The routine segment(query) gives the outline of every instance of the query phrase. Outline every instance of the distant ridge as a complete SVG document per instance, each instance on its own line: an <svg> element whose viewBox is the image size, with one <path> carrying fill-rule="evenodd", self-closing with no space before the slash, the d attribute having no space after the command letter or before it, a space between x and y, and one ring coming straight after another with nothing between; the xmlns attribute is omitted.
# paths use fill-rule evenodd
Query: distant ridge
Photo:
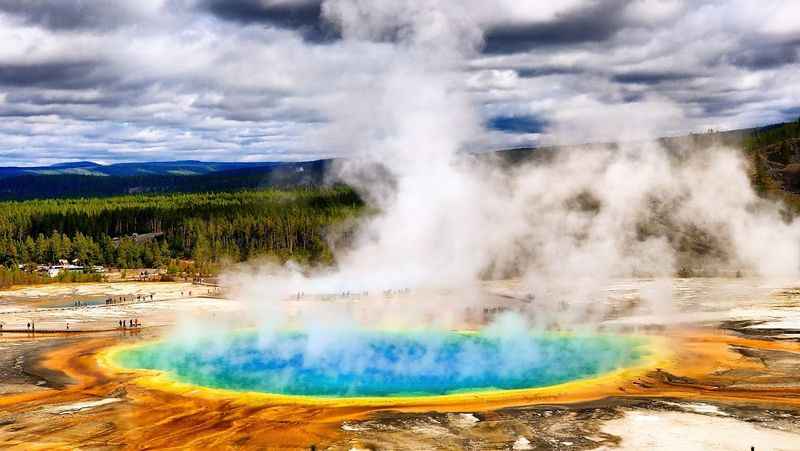
<svg viewBox="0 0 800 451"><path fill-rule="evenodd" d="M66 169L69 168L85 168L89 167L93 168L98 167L103 167L99 164L91 161L80 161L78 162L66 162L54 164L47 167L51 169L62 168Z"/></svg>
<svg viewBox="0 0 800 451"><path fill-rule="evenodd" d="M65 167L29 168L20 174L0 176L0 200L21 200L41 198L96 197L119 195L178 192L211 192L269 188L309 187L320 186L325 182L326 175L333 160L320 160L300 163L224 163L188 162L130 163L100 167L100 171L92 167ZM10 168L0 168L1 174Z"/></svg>
<svg viewBox="0 0 800 451"><path fill-rule="evenodd" d="M37 198L90 197L146 193L229 191L247 189L302 187L320 186L328 180L327 174L334 161L329 159L303 162L207 162L193 160L121 163L104 165L89 161L68 162L40 167L0 167L0 200L21 200ZM756 134L783 127L787 124L773 124L762 127L703 133L657 139L660 144L673 151L693 150L715 144L743 148L745 140ZM507 165L511 166L531 161L543 161L567 149L583 149L599 146L616 145L613 143L569 146L507 149L474 154L480 158L494 156Z"/></svg>
<svg viewBox="0 0 800 451"><path fill-rule="evenodd" d="M69 175L108 176L169 175L199 175L236 169L272 167L283 165L291 165L297 163L263 162L246 163L234 162L206 162L190 160L177 161L132 163L120 163L108 165L103 165L89 161L67 162L55 164L49 166L27 167L0 167L0 179L28 175Z"/></svg>

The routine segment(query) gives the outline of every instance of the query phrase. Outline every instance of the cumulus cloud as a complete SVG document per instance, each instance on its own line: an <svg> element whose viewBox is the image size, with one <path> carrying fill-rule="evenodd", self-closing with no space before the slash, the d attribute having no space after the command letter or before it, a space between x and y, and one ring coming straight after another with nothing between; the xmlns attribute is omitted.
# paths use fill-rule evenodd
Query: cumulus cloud
<svg viewBox="0 0 800 451"><path fill-rule="evenodd" d="M410 25L426 18L429 35L415 34L421 45L443 25L458 27L439 59L446 59L449 52L469 50L448 73L482 117L477 121L490 129L473 137L467 146L478 150L538 144L549 139L542 126L565 117L578 117L587 105L599 105L627 115L659 98L683 112L683 119L670 125L670 132L746 127L790 119L797 114L800 78L799 32L791 19L799 13L793 2L742 0L732 2L671 0L573 0L549 4L504 0L491 3L469 0L456 7L443 1L386 2L379 8L358 7L359 3L333 0L259 0L37 1L0 0L0 164L37 164L76 159L119 161L150 159L206 159L273 160L308 159L349 154L347 146L321 139L342 102L355 114L368 113L371 106L345 100L342 94L354 85L375 78L395 57L409 35ZM581 139L603 139L581 130ZM436 14L451 16L455 21L438 20Z"/></svg>
<svg viewBox="0 0 800 451"><path fill-rule="evenodd" d="M62 0L55 2L44 0L1 0L0 5L0 11L23 23L57 30L102 29L108 30L124 25L154 19L162 6L162 0L119 1L103 0L88 2L80 0Z"/></svg>

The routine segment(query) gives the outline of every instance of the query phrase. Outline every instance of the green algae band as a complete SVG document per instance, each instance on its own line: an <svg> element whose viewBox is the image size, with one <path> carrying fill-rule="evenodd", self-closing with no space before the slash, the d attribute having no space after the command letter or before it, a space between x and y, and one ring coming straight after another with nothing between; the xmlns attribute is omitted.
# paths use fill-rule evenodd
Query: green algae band
<svg viewBox="0 0 800 451"><path fill-rule="evenodd" d="M214 388L291 395L330 397L367 397L443 395L470 391L501 390L541 387L594 376L636 363L646 352L643 340L617 336L580 336L545 334L518 334L509 337L461 333L415 333L359 332L337 337L300 333L281 333L264 336L256 333L234 334L220 340L184 341L166 341L123 350L116 358L117 364L130 369L148 369L166 371L177 381Z"/></svg>

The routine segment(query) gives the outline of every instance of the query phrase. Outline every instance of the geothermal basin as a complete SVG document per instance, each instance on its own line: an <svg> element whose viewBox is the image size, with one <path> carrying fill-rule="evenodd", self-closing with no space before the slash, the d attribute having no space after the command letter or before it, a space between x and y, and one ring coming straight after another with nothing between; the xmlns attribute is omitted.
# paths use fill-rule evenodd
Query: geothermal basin
<svg viewBox="0 0 800 451"><path fill-rule="evenodd" d="M482 332L416 331L412 332L362 331L334 337L306 332L282 332L263 334L254 331L234 333L215 339L172 339L125 347L111 352L111 364L133 370L156 370L175 382L217 389L309 397L335 397L358 398L381 397L425 397L502 390L513 390L543 387L596 376L639 363L649 352L647 339L630 336L587 334L583 335L521 332L502 335L493 330Z"/></svg>
<svg viewBox="0 0 800 451"><path fill-rule="evenodd" d="M647 310L638 300L655 285L651 279L616 280L595 303L604 308L590 332L531 332L530 323L497 320L490 324L460 324L434 330L420 329L393 313L391 325L369 320L371 305L403 307L406 298L359 300L293 299L284 303L287 316L309 311L327 319L322 324L297 320L275 329L253 319L237 299L179 297L192 286L178 283L81 285L81 297L129 295L144 290L157 291L156 302L44 310L37 306L73 292L74 286L50 286L9 291L0 318L7 325L0 339L0 448L29 447L60 449L149 446L177 449L219 449L236 442L243 448L330 449L463 449L467 441L479 449L510 449L524 438L538 449L642 449L679 449L691 440L700 449L738 449L742 444L760 449L795 449L800 436L800 341L800 289L796 280L696 278L671 280L673 313ZM524 299L524 288L516 280L485 282L483 292L496 301ZM43 329L56 329L68 319L71 332L25 334L24 324L31 318ZM129 330L114 329L119 318L139 318L145 327ZM352 311L359 327L329 312Z"/></svg>

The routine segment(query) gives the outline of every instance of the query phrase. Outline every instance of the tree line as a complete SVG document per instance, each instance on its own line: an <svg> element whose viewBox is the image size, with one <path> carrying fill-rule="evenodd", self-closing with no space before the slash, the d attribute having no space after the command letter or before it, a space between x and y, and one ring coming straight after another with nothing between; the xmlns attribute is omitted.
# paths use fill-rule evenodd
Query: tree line
<svg viewBox="0 0 800 451"><path fill-rule="evenodd" d="M770 126L754 130L744 141L745 150L749 152L753 152L765 147L782 143L794 139L800 138L800 118L794 121Z"/></svg>
<svg viewBox="0 0 800 451"><path fill-rule="evenodd" d="M800 117L797 121L756 129L744 142L744 149L751 162L751 183L759 195L783 201L796 214L800 214L800 195L797 190L799 177L797 170L798 147L800 147ZM794 181L790 178L794 174Z"/></svg>
<svg viewBox="0 0 800 451"><path fill-rule="evenodd" d="M81 265L101 265L122 268L165 267L176 259L193 259L200 269L225 259L235 262L266 255L285 260L290 258L307 262L331 262L332 255L326 240L326 232L333 226L363 210L363 203L356 193L345 187L282 190L273 189L253 191L184 194L136 195L81 199L55 199L0 202L0 265L14 269L21 265L53 264L60 260L79 261Z"/></svg>

